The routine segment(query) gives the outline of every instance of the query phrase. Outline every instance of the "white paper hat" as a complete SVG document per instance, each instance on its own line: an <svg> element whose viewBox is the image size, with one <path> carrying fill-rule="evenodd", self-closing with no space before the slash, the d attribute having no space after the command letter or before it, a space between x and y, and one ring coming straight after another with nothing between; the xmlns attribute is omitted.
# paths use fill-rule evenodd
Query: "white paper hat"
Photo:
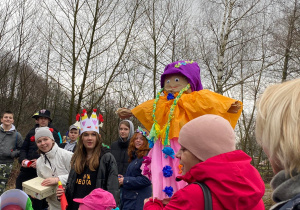
<svg viewBox="0 0 300 210"><path fill-rule="evenodd" d="M93 109L93 112L89 119L87 115L87 111L84 109L82 112L80 122L80 133L82 133L86 131L94 131L98 133L99 133L99 118L101 122L102 125L103 119L102 114L101 116L100 114L98 118L96 113L97 111L97 109Z"/></svg>

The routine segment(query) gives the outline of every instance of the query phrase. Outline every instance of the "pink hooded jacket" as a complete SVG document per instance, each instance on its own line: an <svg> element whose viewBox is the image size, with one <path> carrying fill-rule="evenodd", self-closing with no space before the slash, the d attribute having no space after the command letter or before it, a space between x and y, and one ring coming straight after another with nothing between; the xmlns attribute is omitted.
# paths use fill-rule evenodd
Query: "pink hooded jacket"
<svg viewBox="0 0 300 210"><path fill-rule="evenodd" d="M230 152L221 154L210 158L203 162L197 164L193 167L183 176L176 177L189 183L189 185L178 191L174 194L168 204L165 207L160 200L152 199L145 204L144 210L158 210L162 209L167 210L185 209L192 210L192 209L196 210L204 209L204 201L202 189L198 184L190 184L197 181L205 183L210 188L214 210L222 210L226 209L233 210L243 209L252 210L260 210L265 209L262 198L265 190L264 183L258 172L250 163L251 159L247 154L240 150Z"/></svg>

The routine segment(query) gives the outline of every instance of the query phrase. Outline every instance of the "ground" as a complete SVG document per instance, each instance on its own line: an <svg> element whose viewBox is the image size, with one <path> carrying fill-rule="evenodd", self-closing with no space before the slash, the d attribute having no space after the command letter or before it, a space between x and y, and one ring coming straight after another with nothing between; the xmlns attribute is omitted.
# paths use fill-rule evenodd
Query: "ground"
<svg viewBox="0 0 300 210"><path fill-rule="evenodd" d="M271 188L269 183L265 183L265 195L263 197L264 202L265 206L265 209L270 209L271 206L275 204L274 203L271 198L272 189Z"/></svg>

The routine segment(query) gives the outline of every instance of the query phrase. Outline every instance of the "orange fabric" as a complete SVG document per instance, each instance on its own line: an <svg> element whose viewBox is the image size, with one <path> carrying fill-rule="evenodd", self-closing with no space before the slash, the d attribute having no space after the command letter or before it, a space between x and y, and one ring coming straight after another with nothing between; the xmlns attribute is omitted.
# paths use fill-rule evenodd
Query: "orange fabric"
<svg viewBox="0 0 300 210"><path fill-rule="evenodd" d="M238 113L228 113L227 111L236 100L213 92L205 89L206 90L195 91L191 93L182 95L177 104L174 111L174 116L171 122L170 130L169 135L169 140L179 136L179 132L182 126L191 120L202 115L209 114L213 114L221 116L229 121L232 127L234 128L243 109L239 109ZM150 131L153 123L152 113L153 109L154 99L145 102L139 105L131 110L134 116ZM155 112L156 119L161 128L167 123L169 112L174 100L167 100L167 95L160 97L157 103L156 114ZM242 105L240 101L238 102Z"/></svg>

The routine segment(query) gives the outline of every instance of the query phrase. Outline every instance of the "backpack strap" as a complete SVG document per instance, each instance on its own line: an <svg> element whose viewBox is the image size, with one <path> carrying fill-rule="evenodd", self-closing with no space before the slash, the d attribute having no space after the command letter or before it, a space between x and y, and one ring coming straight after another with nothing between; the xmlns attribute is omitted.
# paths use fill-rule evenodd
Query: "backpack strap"
<svg viewBox="0 0 300 210"><path fill-rule="evenodd" d="M18 133L17 129L15 129L16 133L15 147L14 150L18 149L17 148L18 137Z"/></svg>
<svg viewBox="0 0 300 210"><path fill-rule="evenodd" d="M299 210L300 208L300 194L297 194L297 195L282 205L281 205L277 208L274 209L285 210Z"/></svg>
<svg viewBox="0 0 300 210"><path fill-rule="evenodd" d="M211 193L209 188L205 183L199 182L195 182L191 184L196 184L200 186L202 189L204 197L204 210L212 210L212 200Z"/></svg>

